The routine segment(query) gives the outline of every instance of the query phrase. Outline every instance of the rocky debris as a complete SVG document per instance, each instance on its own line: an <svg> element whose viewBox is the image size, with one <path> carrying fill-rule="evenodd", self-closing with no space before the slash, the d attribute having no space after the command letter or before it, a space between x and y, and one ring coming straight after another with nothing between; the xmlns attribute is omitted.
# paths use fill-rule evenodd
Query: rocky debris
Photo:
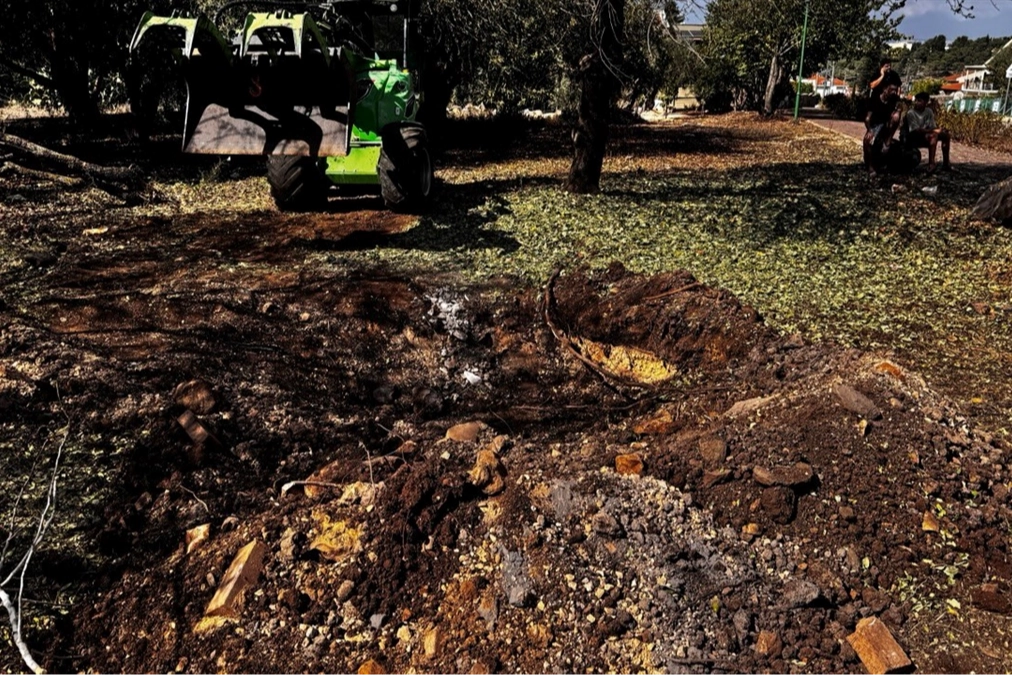
<svg viewBox="0 0 1012 675"><path fill-rule="evenodd" d="M1007 588L1003 589L1002 585L995 583L985 583L976 588L971 591L971 596L974 606L987 611L1008 616L1012 615L1012 599L1007 591Z"/></svg>
<svg viewBox="0 0 1012 675"><path fill-rule="evenodd" d="M209 430L197 418L193 411L187 410L178 417L177 421L194 443L202 444L208 440L211 436Z"/></svg>
<svg viewBox="0 0 1012 675"><path fill-rule="evenodd" d="M733 472L728 469L718 469L714 470L708 470L704 472L701 484L704 489L712 487L728 480L733 476Z"/></svg>
<svg viewBox="0 0 1012 675"><path fill-rule="evenodd" d="M699 449L704 467L711 470L720 468L724 464L727 454L727 446L726 442L718 438L704 438L699 443Z"/></svg>
<svg viewBox="0 0 1012 675"><path fill-rule="evenodd" d="M360 665L357 671L358 675L383 675L388 672L380 663L373 659L368 659Z"/></svg>
<svg viewBox="0 0 1012 675"><path fill-rule="evenodd" d="M748 414L760 409L770 404L777 397L773 396L758 397L736 402L725 413L725 417L735 417Z"/></svg>
<svg viewBox="0 0 1012 675"><path fill-rule="evenodd" d="M446 432L445 439L460 442L473 442L477 441L481 433L489 427L481 421L473 421L455 425L449 428Z"/></svg>
<svg viewBox="0 0 1012 675"><path fill-rule="evenodd" d="M257 539L240 549L226 571L220 585L206 607L203 618L193 630L198 633L207 632L221 625L220 619L234 619L238 618L246 591L254 585L262 570L267 547Z"/></svg>
<svg viewBox="0 0 1012 675"><path fill-rule="evenodd" d="M820 591L817 585L809 581L802 579L794 579L789 581L784 585L783 592L783 603L788 607L795 608L807 606L815 602L820 596Z"/></svg>
<svg viewBox="0 0 1012 675"><path fill-rule="evenodd" d="M503 588L509 605L516 607L524 607L530 604L535 598L533 584L528 568L526 557L522 551L511 551L504 549L501 551L502 563L502 578Z"/></svg>
<svg viewBox="0 0 1012 675"><path fill-rule="evenodd" d="M633 427L633 432L638 435L642 436L647 435L666 435L672 433L676 426L675 420L670 412L666 409L662 409L653 416L645 420L636 423Z"/></svg>
<svg viewBox="0 0 1012 675"><path fill-rule="evenodd" d="M644 464L641 455L637 453L629 453L616 456L615 463L615 469L618 474L625 475L642 475L644 468Z"/></svg>
<svg viewBox="0 0 1012 675"><path fill-rule="evenodd" d="M312 515L316 534L309 546L310 550L318 552L322 558L336 562L341 561L351 554L356 553L362 550L362 528L341 520L332 519L331 515L323 511L314 511Z"/></svg>
<svg viewBox="0 0 1012 675"><path fill-rule="evenodd" d="M865 617L858 622L855 632L847 637L847 641L855 651L868 672L872 675L883 675L890 673L902 672L910 669L913 665L886 625L876 617Z"/></svg>
<svg viewBox="0 0 1012 675"><path fill-rule="evenodd" d="M881 412L875 404L867 397L849 385L840 384L833 387L833 392L837 397L841 404L847 409L859 415L867 421L879 420L882 416Z"/></svg>
<svg viewBox="0 0 1012 675"><path fill-rule="evenodd" d="M488 496L493 496L502 492L505 488L506 469L499 456L500 449L504 447L506 440L506 436L500 436L485 448L478 451L475 463L468 474L469 482Z"/></svg>
<svg viewBox="0 0 1012 675"><path fill-rule="evenodd" d="M774 632L767 630L761 630L756 638L755 649L757 654L775 659L779 657L783 648L783 644L781 638Z"/></svg>
<svg viewBox="0 0 1012 675"><path fill-rule="evenodd" d="M926 532L936 532L940 531L941 527L939 520L932 511L924 511L922 518L922 530Z"/></svg>
<svg viewBox="0 0 1012 675"><path fill-rule="evenodd" d="M791 488L780 486L764 488L759 499L763 512L774 522L780 524L790 523L796 515L797 501L797 495Z"/></svg>
<svg viewBox="0 0 1012 675"><path fill-rule="evenodd" d="M429 659L433 659L439 656L445 641L445 636L440 628L437 627L426 630L422 637L422 647L425 657Z"/></svg>
<svg viewBox="0 0 1012 675"><path fill-rule="evenodd" d="M798 462L788 467L780 466L769 468L759 466L753 467L753 477L761 486L782 486L794 489L800 489L809 485L813 480L815 475L811 465L804 462Z"/></svg>
<svg viewBox="0 0 1012 675"><path fill-rule="evenodd" d="M178 385L173 392L172 396L174 401L179 405L190 410L197 415L206 415L212 413L217 403L211 385L202 380L192 380Z"/></svg>
<svg viewBox="0 0 1012 675"><path fill-rule="evenodd" d="M208 540L210 533L210 524L204 524L188 529L185 535L185 550L187 554L191 554L203 546Z"/></svg>

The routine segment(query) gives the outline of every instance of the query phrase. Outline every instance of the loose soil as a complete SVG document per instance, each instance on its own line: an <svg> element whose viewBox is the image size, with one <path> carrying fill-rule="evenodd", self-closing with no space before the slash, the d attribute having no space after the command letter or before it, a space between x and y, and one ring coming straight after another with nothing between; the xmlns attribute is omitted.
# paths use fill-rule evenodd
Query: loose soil
<svg viewBox="0 0 1012 675"><path fill-rule="evenodd" d="M0 184L4 234L0 314L0 440L9 495L30 475L27 494L35 496L57 447L63 447L59 516L26 581L27 638L43 664L53 671L273 672L438 671L864 672L846 638L863 617L879 616L922 672L997 672L1011 669L1008 444L977 425L889 353L867 353L777 332L728 292L702 284L685 271L641 276L616 263L604 270L570 266L536 286L506 275L476 282L451 272L382 264L336 265L328 252L373 245L411 231L418 219L381 210L371 201L336 202L326 214L290 215L188 201L128 209L101 193L14 174ZM266 546L263 568L228 617L201 621L236 552L254 540ZM173 158L162 176L230 172L235 181L260 169ZM626 129L621 144L680 133L675 126ZM18 545L39 504L31 496L12 520ZM208 523L208 541L186 552L186 531ZM0 660L7 672L24 669L11 649ZM187 411L201 427L183 427Z"/></svg>

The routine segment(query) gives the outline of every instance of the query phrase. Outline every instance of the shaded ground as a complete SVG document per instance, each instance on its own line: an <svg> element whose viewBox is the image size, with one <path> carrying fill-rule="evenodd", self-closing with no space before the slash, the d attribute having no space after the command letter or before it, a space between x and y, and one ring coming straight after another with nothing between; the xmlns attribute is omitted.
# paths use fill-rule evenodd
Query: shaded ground
<svg viewBox="0 0 1012 675"><path fill-rule="evenodd" d="M816 142L842 154L831 138L786 125L729 119L623 129L601 197L540 199L566 169L554 128L535 130L519 154L451 152L446 156L441 201L422 220L381 212L371 200L335 201L326 215L285 216L270 210L256 166L180 160L158 170L169 201L129 210L93 190L70 192L16 174L0 185L5 238L0 259L0 445L9 486L66 438L60 521L32 569L29 640L52 671L352 671L371 658L384 669L453 672L608 670L862 672L845 638L863 616L880 616L922 671L1009 670L1009 470L1005 436L951 402L966 390L986 394L995 420L1007 418L1007 383L980 378L1006 361L980 366L969 383L945 368L923 369L948 391L939 395L910 364L931 364L914 341L898 354L854 349L769 326L754 308L684 272L652 269L651 249L666 255L656 223L637 224L635 205L679 199L668 230L693 217L711 226L689 231L701 247L721 247L712 230L759 243L750 253L800 240L813 256L829 243L863 249L849 222L818 227L820 185L849 180L855 166L821 155L805 166L792 147ZM204 633L194 631L237 549L256 539L266 546L264 569L234 619ZM895 196L858 193L872 208L858 219L910 255L925 233L873 218L874 206ZM975 188L967 175L953 182L945 204L915 203L932 215L965 208ZM597 227L609 228L616 264L594 269ZM762 470L808 464L814 476L770 485ZM197 444L176 420L189 408L213 436ZM184 532L206 522L212 534L205 546L185 554ZM615 472L618 455L637 455L645 465L640 478ZM467 421L481 421L473 440L447 440L447 429ZM531 223L556 231L556 239L535 239ZM542 271L561 257L569 260L558 278ZM5 669L20 669L13 652L3 653ZM325 487L287 486L312 476ZM582 241L582 255L571 255L569 235ZM853 387L875 406L854 405ZM578 209L586 226L568 230ZM852 312L874 311L874 298Z"/></svg>

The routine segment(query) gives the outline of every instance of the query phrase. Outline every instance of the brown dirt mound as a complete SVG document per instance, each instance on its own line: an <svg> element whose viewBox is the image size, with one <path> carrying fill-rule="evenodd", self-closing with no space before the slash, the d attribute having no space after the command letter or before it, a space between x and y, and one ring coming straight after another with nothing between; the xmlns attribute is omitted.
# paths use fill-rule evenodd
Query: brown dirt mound
<svg viewBox="0 0 1012 675"><path fill-rule="evenodd" d="M922 671L1003 670L1012 667L1007 655L1008 477L1004 447L972 428L918 379L885 358L775 335L750 308L682 273L645 278L621 269L561 274L548 289L515 289L510 280L478 290L367 270L334 274L305 269L249 276L240 265L219 292L207 291L198 253L182 247L174 258L159 248L129 260L90 258L77 248L63 252L94 281L84 293L69 273L22 316L6 315L0 337L0 406L13 422L1 428L5 442L69 413L80 437L77 462L95 461L109 487L85 489L78 549L45 551L34 591L72 581L78 598L71 616L50 625L46 663L52 670L349 672L371 659L382 669L451 672L619 670L831 672L863 669L846 639L863 616L880 616ZM237 550L255 539L267 546L262 570L229 620L204 633L195 630ZM673 367L671 378L644 384L613 375L614 363L594 356L624 349ZM195 418L213 436L195 444L177 420L188 407L214 404ZM209 542L186 554L184 531L209 523ZM169 223L160 241L186 236L186 221ZM479 421L471 436L446 432L457 423ZM250 238L246 256L276 255Z"/></svg>

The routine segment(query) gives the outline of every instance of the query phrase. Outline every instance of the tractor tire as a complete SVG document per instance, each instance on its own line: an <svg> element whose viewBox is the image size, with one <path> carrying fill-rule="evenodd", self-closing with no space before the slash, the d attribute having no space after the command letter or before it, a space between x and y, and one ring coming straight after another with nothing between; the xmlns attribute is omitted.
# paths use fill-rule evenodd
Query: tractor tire
<svg viewBox="0 0 1012 675"><path fill-rule="evenodd" d="M321 210L325 206L327 182L315 158L302 156L272 155L267 158L267 175L272 197L279 210L289 212Z"/></svg>
<svg viewBox="0 0 1012 675"><path fill-rule="evenodd" d="M432 160L424 127L414 123L388 125L381 134L383 145L377 167L382 197L389 208L400 211L417 211L425 207L430 199L434 180Z"/></svg>

